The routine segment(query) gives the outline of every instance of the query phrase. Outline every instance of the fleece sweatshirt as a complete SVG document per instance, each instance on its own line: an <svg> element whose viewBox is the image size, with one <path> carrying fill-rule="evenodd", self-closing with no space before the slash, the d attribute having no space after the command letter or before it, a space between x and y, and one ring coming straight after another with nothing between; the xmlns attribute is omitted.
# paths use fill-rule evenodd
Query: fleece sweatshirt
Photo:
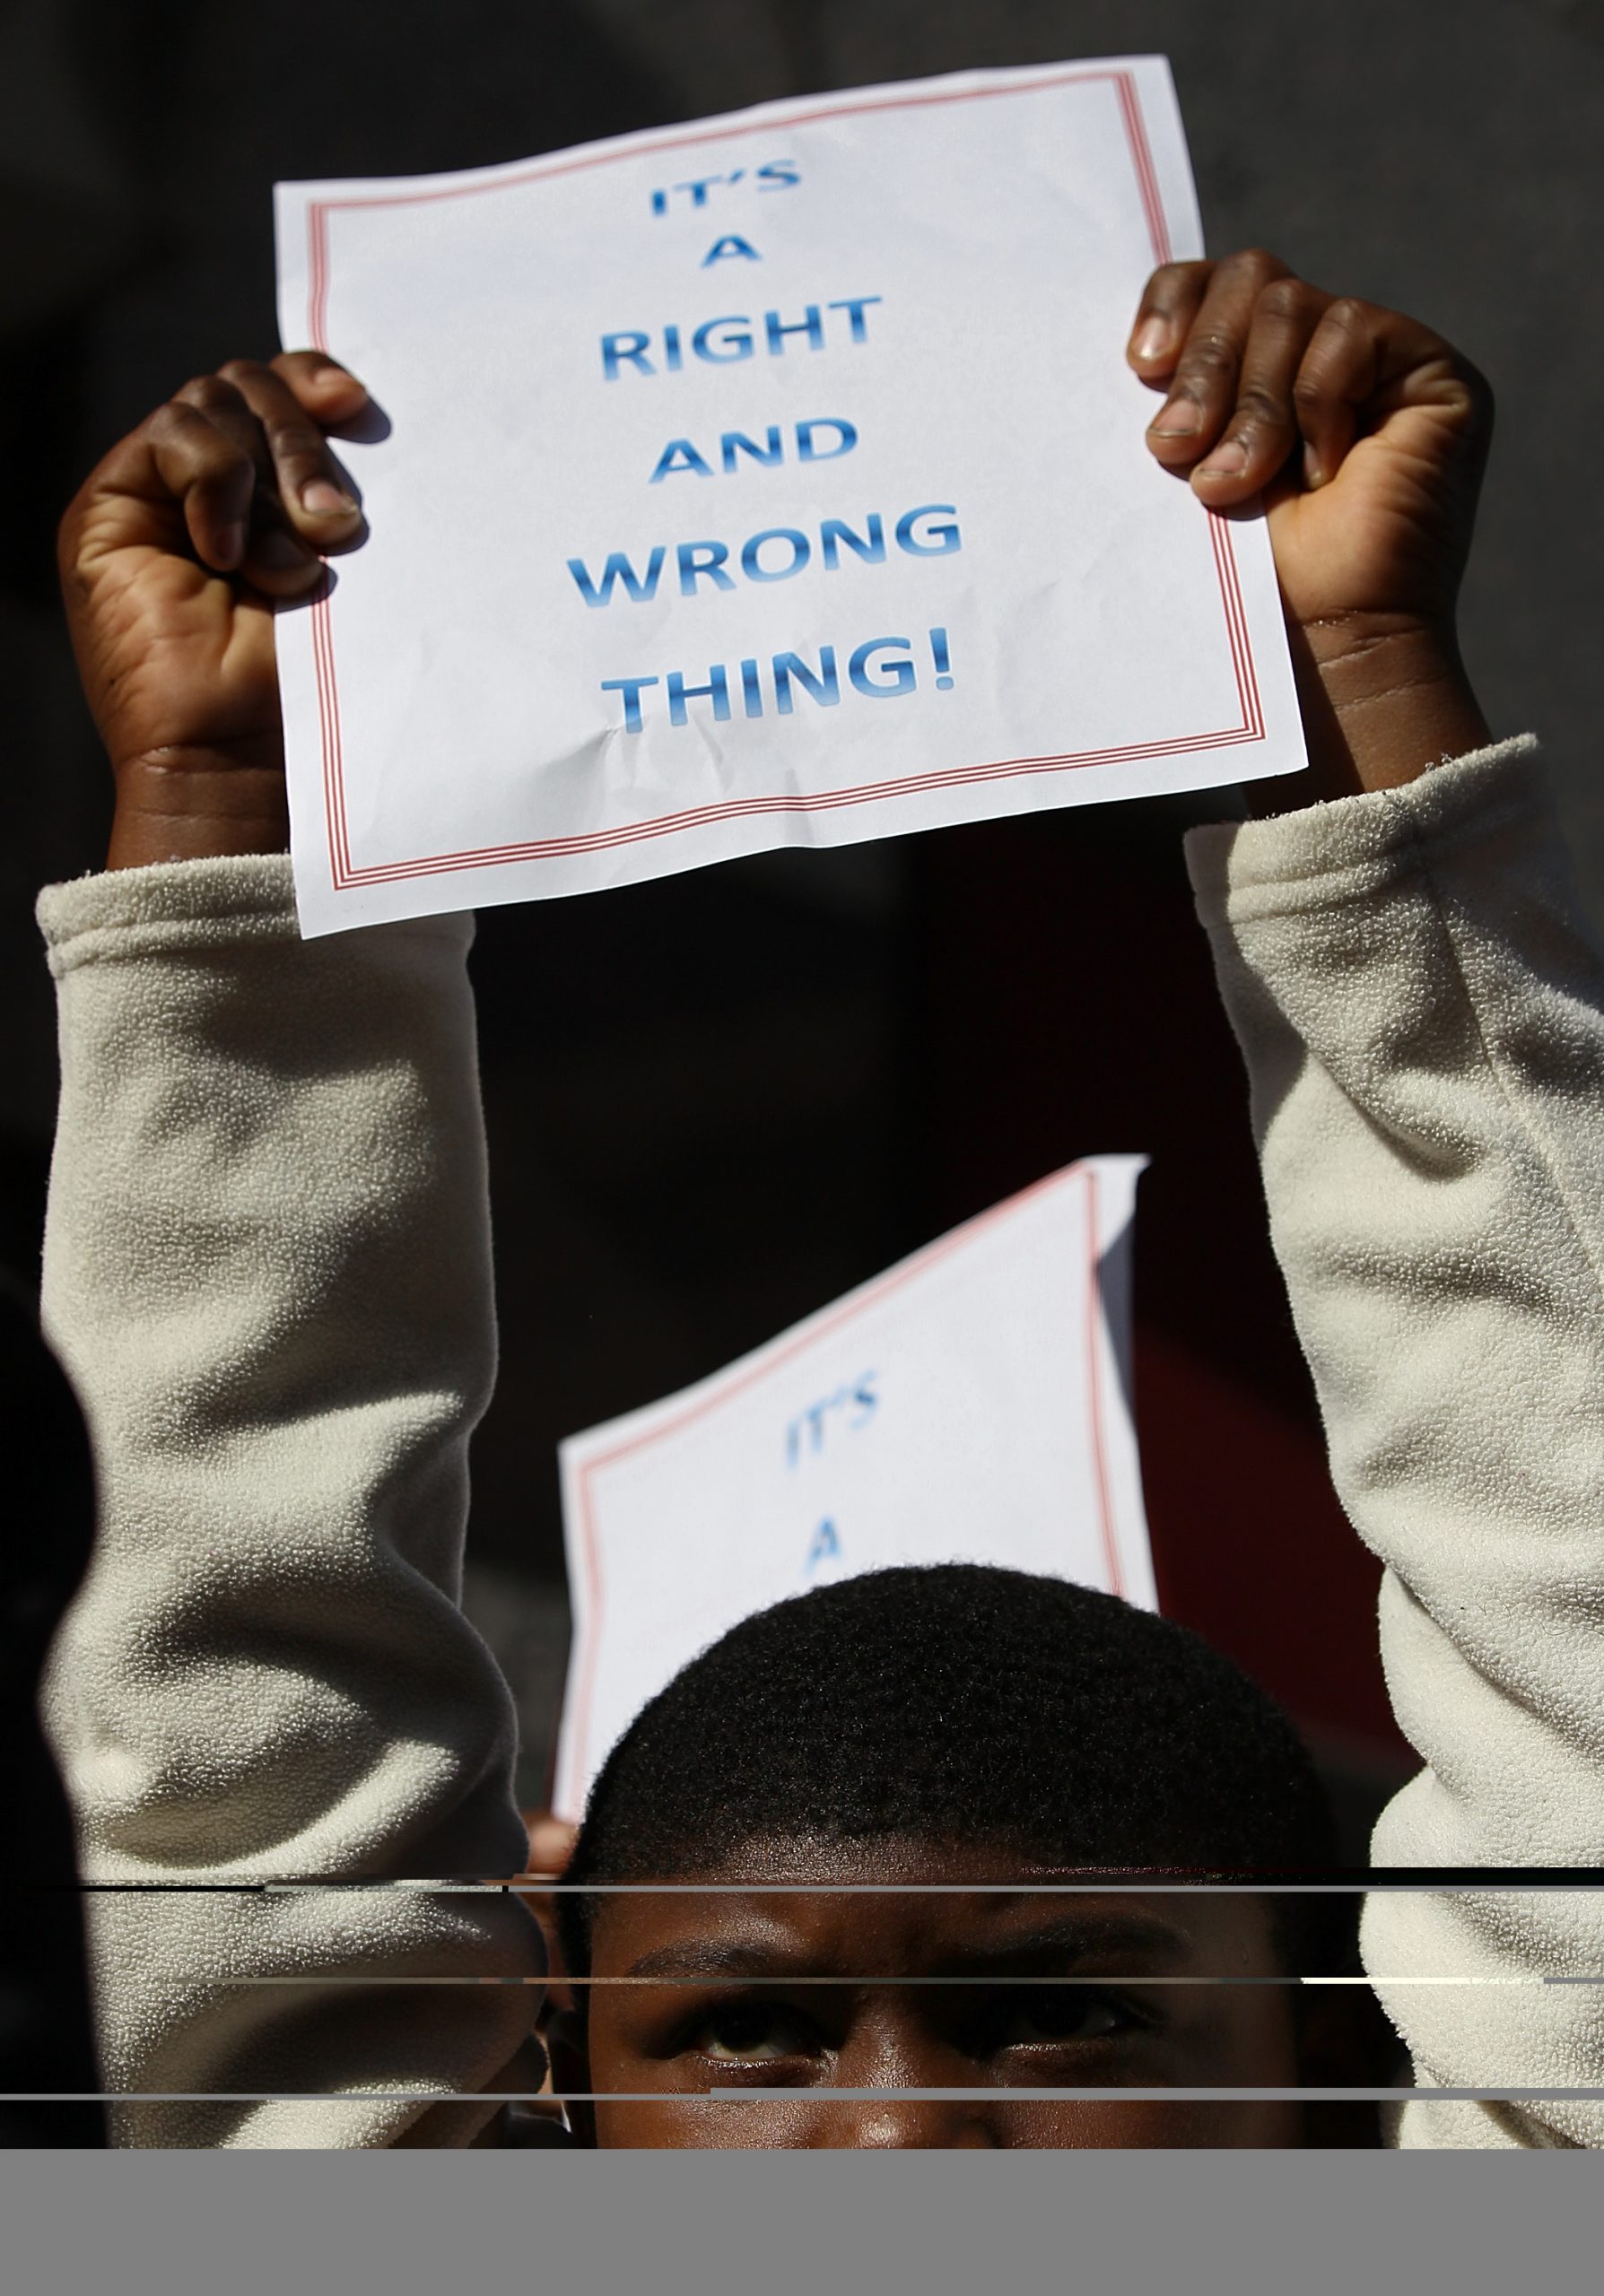
<svg viewBox="0 0 1604 2296"><path fill-rule="evenodd" d="M85 1405L101 1479L97 1558L56 1645L45 1710L81 1829L105 2076L124 2144L349 2146L498 2142L499 2092L531 2089L529 1987L465 1980L540 1976L541 1936L514 1898L429 1877L510 1874L523 1864L509 1693L458 1606L467 1442L493 1376L488 1213L464 919L436 918L301 942L287 861L255 857L148 867L50 888L39 908L61 1004L62 1099L46 1245L46 1326ZM1604 1987L1549 1980L1604 1975L1604 1901L1573 1878L1604 1857L1604 963L1575 909L1533 744L1523 740L1446 763L1413 786L1189 838L1196 897L1248 1069L1273 1237L1325 1415L1336 1483L1358 1533L1384 1561L1381 1644L1393 1704L1424 1767L1383 1813L1372 1853L1376 1868L1531 1869L1530 1888L1376 1890L1364 1915L1365 1964L1425 2087L1541 2090L1512 2102L1422 2099L1395 2117L1395 2142L1439 2147L1604 2144Z"/></svg>

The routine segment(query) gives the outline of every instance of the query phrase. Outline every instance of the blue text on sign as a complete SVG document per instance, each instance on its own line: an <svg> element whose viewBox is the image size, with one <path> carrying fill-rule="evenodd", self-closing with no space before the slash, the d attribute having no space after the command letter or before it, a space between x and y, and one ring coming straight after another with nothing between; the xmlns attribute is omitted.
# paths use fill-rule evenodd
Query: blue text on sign
<svg viewBox="0 0 1604 2296"><path fill-rule="evenodd" d="M693 359L717 365L738 363L757 355L760 346L768 356L781 357L799 336L809 351L816 352L841 342L843 331L849 343L860 345L867 340L867 310L883 300L876 295L806 304L801 318L787 319L775 309L763 314L760 325L746 315L723 315L703 321L691 331L688 348ZM604 378L613 382L626 371L649 377L682 370L687 351L680 324L669 323L658 334L651 330L619 330L600 337ZM843 321L830 317L833 313L846 314Z"/></svg>

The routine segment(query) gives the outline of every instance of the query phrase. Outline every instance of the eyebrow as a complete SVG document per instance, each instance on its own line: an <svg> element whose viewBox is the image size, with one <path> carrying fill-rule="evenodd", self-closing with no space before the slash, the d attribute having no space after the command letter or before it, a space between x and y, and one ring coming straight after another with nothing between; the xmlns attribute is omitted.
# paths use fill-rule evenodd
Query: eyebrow
<svg viewBox="0 0 1604 2296"><path fill-rule="evenodd" d="M692 1937L648 1952L632 1964L625 1979L671 1979L687 1982L733 1977L824 1985L866 1983L911 1985L976 1983L993 1977L1016 1980L1033 1975L1044 1982L1064 1981L1063 1969L1043 1970L1043 1962L1071 1963L1117 1953L1134 1955L1152 1966L1184 1955L1192 1942L1182 1932L1153 1916L1058 1920L945 1957L937 1968L926 1975L885 1977L868 1972L817 1974L811 1955L793 1942L778 1937L771 1943L719 1936Z"/></svg>

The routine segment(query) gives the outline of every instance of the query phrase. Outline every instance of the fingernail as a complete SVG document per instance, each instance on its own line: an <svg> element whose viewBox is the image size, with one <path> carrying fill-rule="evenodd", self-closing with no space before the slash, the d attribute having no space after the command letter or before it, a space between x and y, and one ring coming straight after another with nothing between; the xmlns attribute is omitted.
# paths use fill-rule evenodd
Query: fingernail
<svg viewBox="0 0 1604 2296"><path fill-rule="evenodd" d="M1249 458L1247 449L1239 441L1225 441L1216 449L1200 466L1199 474L1204 476L1234 477L1240 475L1247 466Z"/></svg>
<svg viewBox="0 0 1604 2296"><path fill-rule="evenodd" d="M350 497L327 478L318 477L308 481L301 489L300 499L302 508L310 514L318 516L348 516L354 513L356 506Z"/></svg>
<svg viewBox="0 0 1604 2296"><path fill-rule="evenodd" d="M1166 351L1171 340L1171 330L1168 322L1155 316L1146 320L1137 331L1132 340L1131 352L1137 360L1150 361L1158 358Z"/></svg>
<svg viewBox="0 0 1604 2296"><path fill-rule="evenodd" d="M1318 456L1312 447L1306 445L1303 455L1303 474L1306 485L1312 490L1317 490L1324 482L1324 475Z"/></svg>
<svg viewBox="0 0 1604 2296"><path fill-rule="evenodd" d="M1150 434L1161 437L1178 437L1194 435L1201 426L1201 411L1194 403L1183 398L1175 398L1169 401L1149 426Z"/></svg>

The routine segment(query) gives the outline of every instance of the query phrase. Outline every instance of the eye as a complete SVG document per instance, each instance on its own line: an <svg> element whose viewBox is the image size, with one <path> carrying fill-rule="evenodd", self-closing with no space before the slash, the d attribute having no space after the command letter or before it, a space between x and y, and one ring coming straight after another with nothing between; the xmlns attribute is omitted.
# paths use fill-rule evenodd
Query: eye
<svg viewBox="0 0 1604 2296"><path fill-rule="evenodd" d="M684 2045L717 2062L751 2064L815 2055L819 2048L818 2037L798 2013L780 2004L758 2000L728 2002L704 2014L686 2033Z"/></svg>
<svg viewBox="0 0 1604 2296"><path fill-rule="evenodd" d="M1027 1987L1000 1994L988 2007L992 2048L1060 2046L1104 2039L1137 2028L1142 2022L1129 2005L1116 1996L1085 1987Z"/></svg>

